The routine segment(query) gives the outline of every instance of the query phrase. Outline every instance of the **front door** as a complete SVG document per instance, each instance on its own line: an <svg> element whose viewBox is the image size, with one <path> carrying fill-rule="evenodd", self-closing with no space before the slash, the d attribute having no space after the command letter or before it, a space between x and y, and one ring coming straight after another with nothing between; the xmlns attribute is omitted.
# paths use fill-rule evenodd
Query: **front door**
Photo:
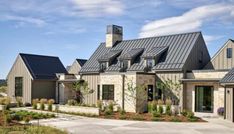
<svg viewBox="0 0 234 134"><path fill-rule="evenodd" d="M195 89L195 111L198 112L205 112L212 113L213 111L213 86L196 86Z"/></svg>
<svg viewBox="0 0 234 134"><path fill-rule="evenodd" d="M153 85L148 85L148 101L153 101Z"/></svg>

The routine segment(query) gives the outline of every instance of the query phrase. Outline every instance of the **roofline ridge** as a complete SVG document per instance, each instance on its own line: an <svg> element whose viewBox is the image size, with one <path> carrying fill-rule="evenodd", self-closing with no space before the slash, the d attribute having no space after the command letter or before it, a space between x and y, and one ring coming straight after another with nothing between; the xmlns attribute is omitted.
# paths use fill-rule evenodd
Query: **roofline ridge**
<svg viewBox="0 0 234 134"><path fill-rule="evenodd" d="M45 57L56 58L60 58L58 56L54 56L44 55L35 54L23 53L19 53L19 55L25 55L32 56Z"/></svg>

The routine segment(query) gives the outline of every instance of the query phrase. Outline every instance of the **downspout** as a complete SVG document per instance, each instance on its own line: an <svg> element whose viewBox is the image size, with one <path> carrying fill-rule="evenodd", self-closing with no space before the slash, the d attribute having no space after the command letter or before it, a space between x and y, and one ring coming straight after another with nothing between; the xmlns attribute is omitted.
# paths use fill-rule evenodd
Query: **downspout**
<svg viewBox="0 0 234 134"><path fill-rule="evenodd" d="M124 86L125 82L125 75L124 74L120 75L122 76L122 109L124 110L125 109L124 104L124 103L125 97L124 99L125 95L124 96L125 89L124 91L125 85Z"/></svg>

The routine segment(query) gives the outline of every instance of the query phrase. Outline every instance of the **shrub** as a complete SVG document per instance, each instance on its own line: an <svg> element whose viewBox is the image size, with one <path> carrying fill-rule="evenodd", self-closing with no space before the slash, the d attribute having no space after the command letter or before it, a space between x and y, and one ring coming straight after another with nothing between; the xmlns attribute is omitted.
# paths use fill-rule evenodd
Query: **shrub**
<svg viewBox="0 0 234 134"><path fill-rule="evenodd" d="M184 110L181 112L181 116L182 115L186 117L188 112L186 111L188 110Z"/></svg>
<svg viewBox="0 0 234 134"><path fill-rule="evenodd" d="M167 115L171 115L171 105L166 105L166 113Z"/></svg>
<svg viewBox="0 0 234 134"><path fill-rule="evenodd" d="M152 111L152 102L148 102L147 106L148 112L148 113L152 113L153 109Z"/></svg>
<svg viewBox="0 0 234 134"><path fill-rule="evenodd" d="M40 110L45 110L45 104L47 103L47 99L41 99L40 102Z"/></svg>
<svg viewBox="0 0 234 134"><path fill-rule="evenodd" d="M219 116L224 116L224 110L225 112L224 107L219 107L221 108L218 108L217 112Z"/></svg>
<svg viewBox="0 0 234 134"><path fill-rule="evenodd" d="M107 109L104 111L104 115L106 116L114 114L113 113L111 110Z"/></svg>
<svg viewBox="0 0 234 134"><path fill-rule="evenodd" d="M156 112L158 111L153 111L152 115L154 116L152 117L160 117L161 116L160 113Z"/></svg>
<svg viewBox="0 0 234 134"><path fill-rule="evenodd" d="M132 119L135 120L144 120L144 117L143 116L139 114L136 114L132 116Z"/></svg>
<svg viewBox="0 0 234 134"><path fill-rule="evenodd" d="M42 98L40 101L40 103L48 104L46 103L48 102L47 99Z"/></svg>
<svg viewBox="0 0 234 134"><path fill-rule="evenodd" d="M97 107L100 109L98 110L102 110L102 101L98 100L97 103Z"/></svg>
<svg viewBox="0 0 234 134"><path fill-rule="evenodd" d="M30 119L31 121L31 116L25 116L23 119L23 120L25 123L29 123Z"/></svg>
<svg viewBox="0 0 234 134"><path fill-rule="evenodd" d="M39 103L39 99L33 99L32 104L33 102L33 109L37 109L37 103Z"/></svg>
<svg viewBox="0 0 234 134"><path fill-rule="evenodd" d="M73 106L77 105L77 101L73 99L71 99L67 101L67 103L69 106Z"/></svg>
<svg viewBox="0 0 234 134"><path fill-rule="evenodd" d="M165 103L161 100L158 100L158 105L163 105Z"/></svg>
<svg viewBox="0 0 234 134"><path fill-rule="evenodd" d="M122 109L119 105L117 108L117 112L119 112L120 113Z"/></svg>
<svg viewBox="0 0 234 134"><path fill-rule="evenodd" d="M150 120L155 121L162 121L163 119L156 117L154 117Z"/></svg>
<svg viewBox="0 0 234 134"><path fill-rule="evenodd" d="M5 126L9 124L10 123L12 119L11 116L8 111L4 111L6 112L3 112L3 118L4 124Z"/></svg>
<svg viewBox="0 0 234 134"><path fill-rule="evenodd" d="M199 119L195 117L193 118L188 118L188 121L193 122L199 121L197 120Z"/></svg>
<svg viewBox="0 0 234 134"><path fill-rule="evenodd" d="M181 120L176 117L172 117L170 120L170 121L175 122L181 122Z"/></svg>
<svg viewBox="0 0 234 134"><path fill-rule="evenodd" d="M172 105L172 103L171 99L166 99L165 104L168 105Z"/></svg>
<svg viewBox="0 0 234 134"><path fill-rule="evenodd" d="M188 113L187 111L187 116L186 117L190 119L194 118L195 117L193 112L189 111Z"/></svg>
<svg viewBox="0 0 234 134"><path fill-rule="evenodd" d="M110 100L108 107L108 108L113 114L114 108L114 103L111 101Z"/></svg>
<svg viewBox="0 0 234 134"><path fill-rule="evenodd" d="M120 113L121 115L125 115L126 113L127 112L123 109L121 109Z"/></svg>
<svg viewBox="0 0 234 134"><path fill-rule="evenodd" d="M22 97L16 97L17 107L19 107L23 106Z"/></svg>
<svg viewBox="0 0 234 134"><path fill-rule="evenodd" d="M125 115L121 115L120 114L119 119L123 120L127 119L127 116Z"/></svg>
<svg viewBox="0 0 234 134"><path fill-rule="evenodd" d="M158 113L163 114L163 108L161 104L158 108Z"/></svg>
<svg viewBox="0 0 234 134"><path fill-rule="evenodd" d="M157 101L153 101L152 104L152 111L157 111Z"/></svg>
<svg viewBox="0 0 234 134"><path fill-rule="evenodd" d="M8 111L11 101L12 100L8 97L2 97L4 98L0 98L0 104L2 105L6 105L6 108Z"/></svg>
<svg viewBox="0 0 234 134"><path fill-rule="evenodd" d="M48 110L51 111L52 111L52 104L56 103L55 102L54 99L50 99L49 101L48 99Z"/></svg>

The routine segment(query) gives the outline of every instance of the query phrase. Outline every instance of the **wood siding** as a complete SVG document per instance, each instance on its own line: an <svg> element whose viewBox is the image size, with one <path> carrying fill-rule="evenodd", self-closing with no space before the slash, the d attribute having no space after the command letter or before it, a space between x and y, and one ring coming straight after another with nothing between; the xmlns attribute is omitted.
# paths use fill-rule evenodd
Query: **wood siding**
<svg viewBox="0 0 234 134"><path fill-rule="evenodd" d="M80 72L81 67L78 63L77 60L75 60L72 65L68 71L69 74L79 74L79 70Z"/></svg>
<svg viewBox="0 0 234 134"><path fill-rule="evenodd" d="M27 102L31 103L31 86L32 78L30 73L27 69L25 64L20 56L18 56L9 73L7 77L7 86L8 84L7 90L8 88L7 92L8 96L10 96L14 101L15 91L15 77L23 77L23 102Z"/></svg>
<svg viewBox="0 0 234 134"><path fill-rule="evenodd" d="M228 41L224 44L224 45L214 56L211 60L211 63L207 64L205 68L210 68L212 67L217 70L220 69L230 69L234 67L234 43L230 40ZM227 48L232 48L232 58L227 58Z"/></svg>
<svg viewBox="0 0 234 134"><path fill-rule="evenodd" d="M225 116L227 116L225 118L230 121L234 122L233 117L234 116L233 113L234 115L233 109L234 111L233 103L234 103L233 88L226 88L225 95L226 93L226 101L225 99L226 103L226 107L225 105L226 109L225 108L226 112Z"/></svg>
<svg viewBox="0 0 234 134"><path fill-rule="evenodd" d="M32 84L32 99L39 99L43 98L50 99L54 99L55 101L56 89L56 82L54 81L43 81L37 80L39 81L33 81Z"/></svg>
<svg viewBox="0 0 234 134"><path fill-rule="evenodd" d="M84 96L84 102L87 104L96 104L97 100L97 89L100 82L100 77L97 73L97 75L83 75L82 78L83 79L88 82L88 86L90 90L94 90L95 91L91 94L87 94L89 95Z"/></svg>
<svg viewBox="0 0 234 134"><path fill-rule="evenodd" d="M203 38L202 35L199 35L198 39L195 44L193 48L192 49L191 53L189 55L188 59L186 61L184 68L185 71L189 71L201 69L209 63L211 58L209 54L208 50L206 46Z"/></svg>

